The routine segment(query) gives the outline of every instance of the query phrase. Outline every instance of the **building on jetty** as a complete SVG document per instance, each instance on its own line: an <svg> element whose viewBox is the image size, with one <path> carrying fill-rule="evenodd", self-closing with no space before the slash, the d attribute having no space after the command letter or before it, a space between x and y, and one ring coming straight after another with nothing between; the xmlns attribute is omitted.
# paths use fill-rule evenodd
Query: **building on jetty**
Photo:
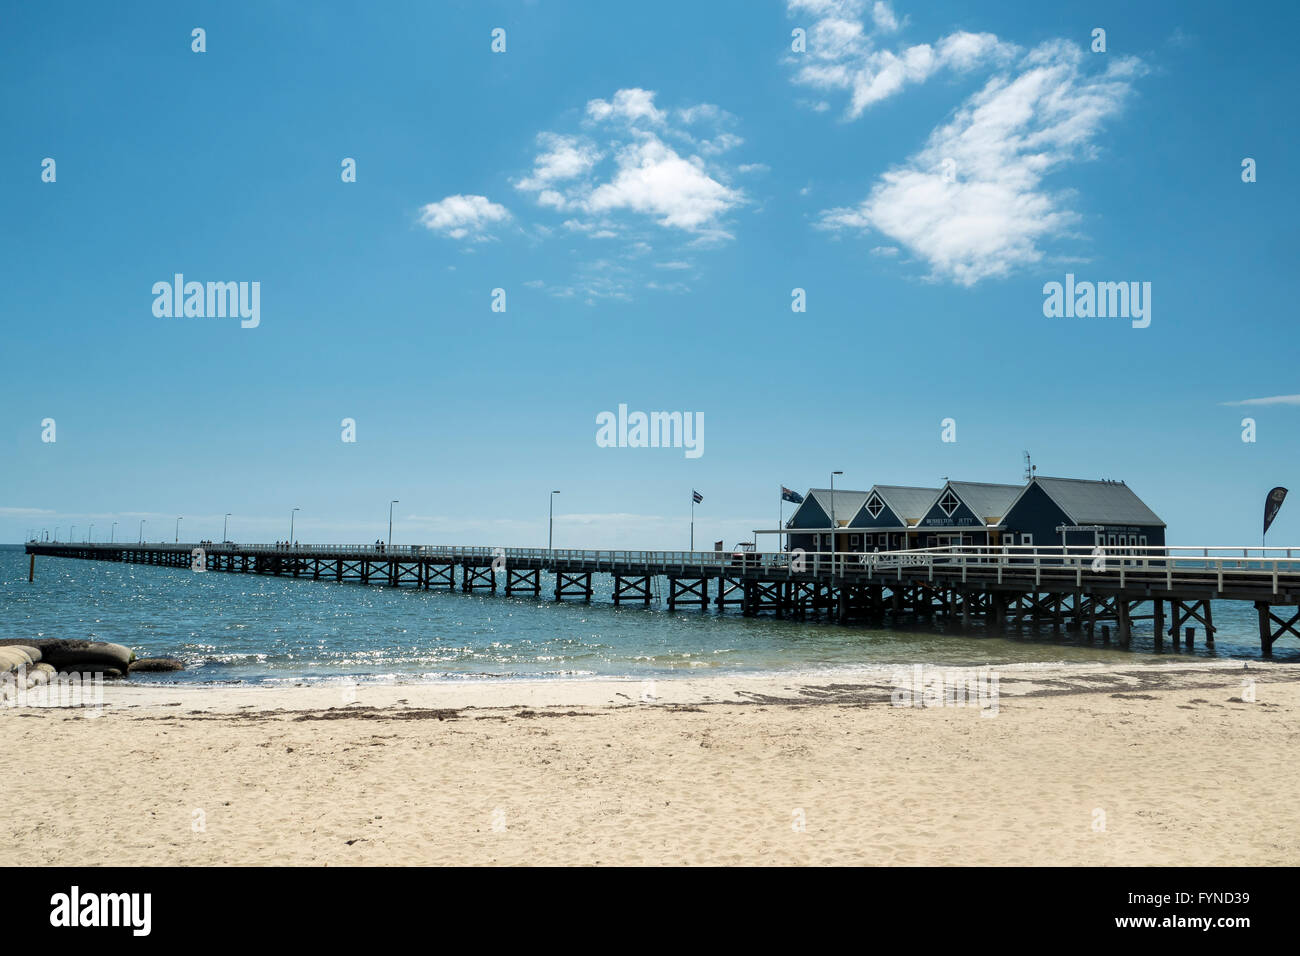
<svg viewBox="0 0 1300 956"><path fill-rule="evenodd" d="M1133 548L1165 545L1165 524L1124 482L1035 476L1025 485L948 480L941 488L875 485L868 491L840 490L813 488L781 529L755 531L782 535L785 549L812 552L869 552L964 546L1025 546L1056 544L1073 547Z"/></svg>
<svg viewBox="0 0 1300 956"><path fill-rule="evenodd" d="M834 495L835 527L849 529L836 534L835 551L879 551L898 550L908 546L905 538L936 499L940 489L919 487L875 485L869 491L835 490ZM810 489L805 499L786 524L788 529L809 529L808 533L787 535L789 550L800 548L806 551L831 551L831 492L827 489Z"/></svg>

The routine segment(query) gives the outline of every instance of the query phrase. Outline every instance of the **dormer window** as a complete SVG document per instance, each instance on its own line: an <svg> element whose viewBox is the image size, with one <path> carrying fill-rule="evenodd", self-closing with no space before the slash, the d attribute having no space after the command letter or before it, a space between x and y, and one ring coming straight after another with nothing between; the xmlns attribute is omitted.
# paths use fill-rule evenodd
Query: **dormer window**
<svg viewBox="0 0 1300 956"><path fill-rule="evenodd" d="M939 501L939 506L944 512L946 516L951 517L954 512L960 505L960 501L952 491L948 489Z"/></svg>
<svg viewBox="0 0 1300 956"><path fill-rule="evenodd" d="M873 519L878 518L885 506L881 499L877 495L873 493L865 507Z"/></svg>

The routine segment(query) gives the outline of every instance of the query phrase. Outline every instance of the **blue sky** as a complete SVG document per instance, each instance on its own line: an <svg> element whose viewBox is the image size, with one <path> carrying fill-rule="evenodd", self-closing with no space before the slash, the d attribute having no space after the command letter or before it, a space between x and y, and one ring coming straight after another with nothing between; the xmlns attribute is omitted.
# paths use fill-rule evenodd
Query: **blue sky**
<svg viewBox="0 0 1300 956"><path fill-rule="evenodd" d="M0 40L0 200L5 359L0 388L0 540L19 541L30 528L77 528L159 538L219 537L224 512L238 541L284 538L293 506L301 541L366 541L387 535L388 500L397 498L395 542L544 545L548 491L557 488L557 547L686 547L691 488L701 490L695 541L736 540L777 521L778 487L824 486L834 468L844 486L1020 480L1025 448L1045 475L1125 479L1169 524L1171 543L1257 543L1264 493L1275 484L1300 487L1292 280L1296 248L1295 7L1264 3L1245 17L1211 4L1129 3L891 3L810 1L692 4L429 3L343 4L6 4ZM598 448L595 416L618 408L703 414L704 454L691 460L678 448ZM1151 326L1119 318L1045 318L1043 287L1072 273L1090 282L1151 282ZM260 320L155 316L153 286L179 272L188 280L260 282ZM1300 502L1279 515L1269 543L1300 544ZM957 420L957 442L940 441L945 417ZM1242 158L1257 161L1257 182L1242 182ZM1241 441L1243 417L1256 419L1257 441ZM342 419L356 419L356 443L341 441ZM191 51L193 28L206 30L206 52ZM343 159L356 160L356 182L341 181ZM806 290L806 312L791 311L793 289ZM42 442L43 419L56 420L56 442ZM1091 52L1096 27L1106 30L1106 52ZM505 289L506 311L492 311L492 289ZM505 29L505 52L491 51L493 29ZM42 182L44 158L55 159L56 181Z"/></svg>

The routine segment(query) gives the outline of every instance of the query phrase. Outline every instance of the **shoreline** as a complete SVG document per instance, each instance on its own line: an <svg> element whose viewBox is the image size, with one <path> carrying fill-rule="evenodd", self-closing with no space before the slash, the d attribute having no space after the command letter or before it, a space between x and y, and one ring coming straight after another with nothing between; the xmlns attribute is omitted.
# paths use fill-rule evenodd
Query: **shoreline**
<svg viewBox="0 0 1300 956"><path fill-rule="evenodd" d="M1042 693L1084 693L1147 687L1191 686L1194 681L1229 681L1230 674L1262 680L1300 678L1300 663L1244 661L1145 660L1121 663L1085 662L1021 663L993 666L870 665L859 667L720 675L657 677L508 678L352 681L347 678L325 678L305 684L263 684L105 681L104 702L107 708L132 709L181 706L206 711L413 707L477 708L712 704L778 700L788 703L816 703L834 700L824 688L851 688L865 699L888 701L898 676L911 680L916 666L922 666L925 680L935 676L997 674L1000 695L1011 698Z"/></svg>

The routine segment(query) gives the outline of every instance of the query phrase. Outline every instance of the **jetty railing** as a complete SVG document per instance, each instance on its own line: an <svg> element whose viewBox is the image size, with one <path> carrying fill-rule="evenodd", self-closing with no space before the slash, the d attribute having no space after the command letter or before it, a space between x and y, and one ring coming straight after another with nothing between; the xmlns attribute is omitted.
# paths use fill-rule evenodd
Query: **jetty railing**
<svg viewBox="0 0 1300 956"><path fill-rule="evenodd" d="M1300 576L1300 547L1125 545L963 545L887 551L784 551L780 552L537 548L436 545L312 544L290 545L221 543L58 543L63 545L107 552L135 548L160 551L192 553L197 547L218 554L342 555L380 560L392 558L519 561L593 565L596 571L623 568L692 568L725 575L739 571L782 571L837 576L881 573L902 568L930 568L948 571L980 571L999 567L1027 571L1059 571L1064 568L1123 574L1134 570L1167 572L1204 571L1221 580L1237 575ZM55 542L30 542L37 545Z"/></svg>

